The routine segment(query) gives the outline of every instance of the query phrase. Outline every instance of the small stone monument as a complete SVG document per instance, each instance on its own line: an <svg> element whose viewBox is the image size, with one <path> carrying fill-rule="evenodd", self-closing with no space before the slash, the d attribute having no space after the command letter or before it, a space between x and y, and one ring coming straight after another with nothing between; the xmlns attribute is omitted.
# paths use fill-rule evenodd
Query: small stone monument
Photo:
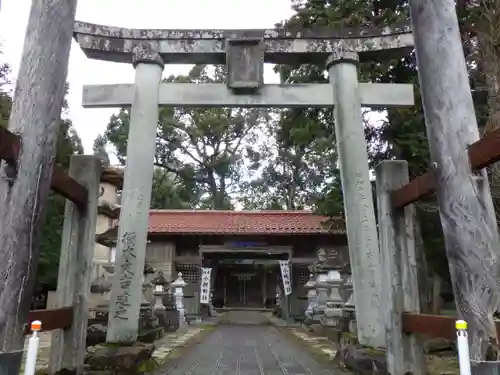
<svg viewBox="0 0 500 375"><path fill-rule="evenodd" d="M179 313L179 321L180 325L186 324L186 320L184 306L184 289L187 284L183 279L180 271L177 278L171 285L174 290L174 294L175 298L176 306Z"/></svg>
<svg viewBox="0 0 500 375"><path fill-rule="evenodd" d="M340 294L340 289L342 281L340 273L336 270L329 270L327 276L327 283L329 286L329 293L328 298L325 304L324 316L321 322L322 326L338 328L340 327L340 319L342 315L342 310L344 302Z"/></svg>
<svg viewBox="0 0 500 375"><path fill-rule="evenodd" d="M172 289L171 284L166 290L166 294L162 301L165 308L166 318L168 325L164 329L168 332L174 332L178 330L180 323L179 313L177 309L175 299L172 293Z"/></svg>
<svg viewBox="0 0 500 375"><path fill-rule="evenodd" d="M343 330L351 333L356 336L357 332L356 319L355 311L354 298L352 278L350 275L344 283L344 287L346 291L346 296L348 296L347 300L344 304L342 310L342 315L345 322L345 326Z"/></svg>
<svg viewBox="0 0 500 375"><path fill-rule="evenodd" d="M154 297L155 301L153 306L154 314L158 319L159 327L168 327L168 323L166 309L163 303L163 299L167 294L168 287L169 283L160 270L157 275L151 282L154 288L152 293Z"/></svg>
<svg viewBox="0 0 500 375"><path fill-rule="evenodd" d="M317 261L312 268L317 273L316 283L316 287L318 299L317 306L313 308L314 314L314 319L319 321L323 327L336 328L340 327L340 321L342 314L342 309L344 302L340 294L340 289L342 281L341 275L339 271L341 269L339 255L335 249L326 250L320 247L317 252Z"/></svg>
<svg viewBox="0 0 500 375"><path fill-rule="evenodd" d="M310 273L308 282L304 286L307 290L308 305L305 311L306 320L304 321L308 324L311 324L313 321L314 309L317 304L316 278L313 273Z"/></svg>
<svg viewBox="0 0 500 375"><path fill-rule="evenodd" d="M152 303L148 300L147 295L148 290L151 288L151 285L147 279L148 275L149 275L155 272L149 264L145 263L144 266L142 280L142 289L140 309L139 332L142 330L146 330L156 328L156 319L153 313Z"/></svg>
<svg viewBox="0 0 500 375"><path fill-rule="evenodd" d="M165 307L163 304L163 299L167 294L168 287L169 283L165 277L164 278L163 272L159 271L156 277L151 280L151 283L154 287L153 291L153 295L155 300L154 306L153 307L155 311L164 311Z"/></svg>
<svg viewBox="0 0 500 375"><path fill-rule="evenodd" d="M143 274L142 295L142 300L141 302L152 304L154 304L154 300L152 292L153 292L153 286L151 282L150 283L150 278L155 274L155 270L147 263L145 263L144 266Z"/></svg>

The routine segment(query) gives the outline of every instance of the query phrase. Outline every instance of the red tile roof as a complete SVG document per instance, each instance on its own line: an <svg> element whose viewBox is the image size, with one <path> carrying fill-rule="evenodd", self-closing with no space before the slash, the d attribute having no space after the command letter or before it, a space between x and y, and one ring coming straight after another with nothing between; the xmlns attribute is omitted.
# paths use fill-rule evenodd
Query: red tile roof
<svg viewBox="0 0 500 375"><path fill-rule="evenodd" d="M322 224L328 219L308 211L225 211L203 210L151 210L149 222L149 232L159 234L275 234L310 234L333 233L341 234L345 233L345 225L343 219L338 219L333 222L333 226L329 229Z"/></svg>

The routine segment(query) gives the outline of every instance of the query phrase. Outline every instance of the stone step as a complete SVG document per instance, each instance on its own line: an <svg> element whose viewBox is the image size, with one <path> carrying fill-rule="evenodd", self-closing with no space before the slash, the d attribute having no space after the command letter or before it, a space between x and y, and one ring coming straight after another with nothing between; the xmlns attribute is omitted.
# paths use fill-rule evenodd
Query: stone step
<svg viewBox="0 0 500 375"><path fill-rule="evenodd" d="M234 310L232 311L228 311L220 318L219 323L221 324L244 325L269 325L269 320L263 312L252 310Z"/></svg>

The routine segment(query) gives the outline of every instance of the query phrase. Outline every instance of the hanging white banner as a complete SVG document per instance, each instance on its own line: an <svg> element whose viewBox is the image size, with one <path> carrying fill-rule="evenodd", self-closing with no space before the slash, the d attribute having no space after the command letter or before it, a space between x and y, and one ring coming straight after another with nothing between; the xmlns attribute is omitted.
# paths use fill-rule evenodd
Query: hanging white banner
<svg viewBox="0 0 500 375"><path fill-rule="evenodd" d="M210 289L211 272L212 268L202 268L200 288L200 303L205 304L209 304L210 302Z"/></svg>
<svg viewBox="0 0 500 375"><path fill-rule="evenodd" d="M281 260L279 261L281 272L281 274L283 282L284 292L286 296L290 295L292 292L291 280L290 271L289 261L287 260Z"/></svg>

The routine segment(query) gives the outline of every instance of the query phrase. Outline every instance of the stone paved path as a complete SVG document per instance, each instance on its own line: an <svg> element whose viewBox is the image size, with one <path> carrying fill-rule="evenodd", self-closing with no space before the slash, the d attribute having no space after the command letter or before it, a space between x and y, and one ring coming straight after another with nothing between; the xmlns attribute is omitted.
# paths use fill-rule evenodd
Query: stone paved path
<svg viewBox="0 0 500 375"><path fill-rule="evenodd" d="M284 338L274 326L245 326L221 325L201 343L195 347L169 369L163 372L162 375L279 375L335 375L334 371L319 363L310 355L302 349Z"/></svg>

